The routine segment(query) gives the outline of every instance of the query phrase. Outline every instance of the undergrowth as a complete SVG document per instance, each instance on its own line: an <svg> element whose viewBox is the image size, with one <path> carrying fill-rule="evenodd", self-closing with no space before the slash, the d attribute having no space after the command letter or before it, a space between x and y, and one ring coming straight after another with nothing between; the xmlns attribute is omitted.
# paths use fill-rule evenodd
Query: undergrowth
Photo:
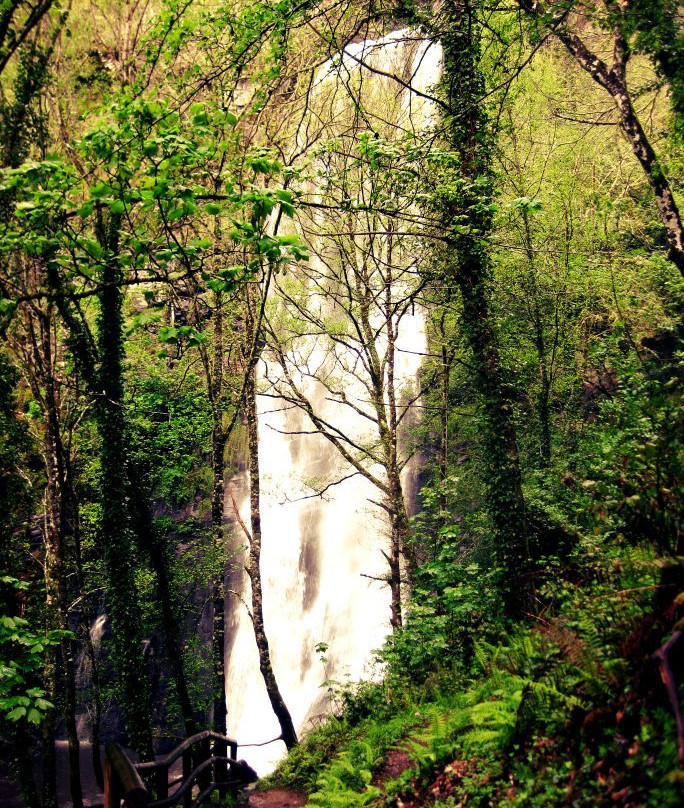
<svg viewBox="0 0 684 808"><path fill-rule="evenodd" d="M450 669L441 664L439 688L432 679L424 698L411 680L402 690L397 663L383 684L361 687L358 706L350 689L346 695L347 713L314 730L278 769L270 782L302 788L309 794L309 805L319 808L366 806L498 806L505 808L560 805L680 808L684 779L677 763L676 734L672 711L651 656L684 612L677 584L660 586L662 562L646 550L622 546L604 548L586 541L577 550L586 560L575 576L547 576L538 594L543 606L535 622L513 628L498 643L487 640L473 642L469 660L458 660ZM391 773L387 760L389 752L404 758L406 769Z"/></svg>

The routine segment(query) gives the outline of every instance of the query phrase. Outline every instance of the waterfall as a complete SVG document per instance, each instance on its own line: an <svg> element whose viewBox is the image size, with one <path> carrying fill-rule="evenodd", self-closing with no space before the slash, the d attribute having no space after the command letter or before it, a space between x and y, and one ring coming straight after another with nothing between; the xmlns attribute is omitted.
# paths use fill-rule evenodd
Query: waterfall
<svg viewBox="0 0 684 808"><path fill-rule="evenodd" d="M77 689L82 690L91 683L93 674L90 657L84 646L76 659L76 672L75 670ZM95 618L89 628L90 640L96 656L99 654L107 622L107 615L103 613ZM81 742L90 742L91 734L91 716L87 706L86 710L77 716L77 732Z"/></svg>
<svg viewBox="0 0 684 808"><path fill-rule="evenodd" d="M380 647L389 631L390 589L378 579L386 576L387 516L371 501L378 498L378 490L359 473L329 488L323 497L312 497L310 480L330 480L344 476L345 466L335 448L322 435L310 434L312 427L303 410L264 394L258 396L261 481L263 607L275 673L283 696L300 734L332 709L324 679L342 683L372 676L373 650ZM388 93L395 99L395 124L404 130L425 128L430 119L430 103L389 78L360 67L362 61L426 93L438 76L439 49L405 29L381 39L350 44L340 56L317 71L315 96L325 98L331 120L350 103L345 78L356 74L361 94ZM242 745L267 742L281 733L259 672L257 651L248 612L238 598L249 601L249 584L240 568L231 582L232 595L228 596L226 667L228 703L228 733ZM426 347L424 319L418 306L402 318L397 341L396 379L402 387L415 379ZM339 430L362 441L367 437L368 422L327 395L323 386L300 374L297 379L318 411ZM263 776L285 752L281 742L241 752ZM250 514L245 477L238 475L227 483L247 523ZM325 367L325 348L310 339L305 348L307 367ZM274 360L265 353L258 368L263 388L274 373ZM345 382L346 395L361 397L352 375ZM325 665L316 649L320 642L327 646ZM410 463L403 473L404 480L413 473ZM236 533L236 545L244 545L245 538ZM387 123L384 109L378 115ZM313 244L312 263L317 261Z"/></svg>

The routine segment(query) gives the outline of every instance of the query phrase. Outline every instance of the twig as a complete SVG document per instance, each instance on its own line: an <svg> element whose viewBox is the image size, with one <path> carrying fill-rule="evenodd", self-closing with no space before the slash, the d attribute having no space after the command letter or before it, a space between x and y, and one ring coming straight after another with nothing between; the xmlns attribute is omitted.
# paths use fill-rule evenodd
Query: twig
<svg viewBox="0 0 684 808"><path fill-rule="evenodd" d="M251 545L252 537L241 516L232 490L231 489L230 494L231 500L235 517L238 523L244 532Z"/></svg>
<svg viewBox="0 0 684 808"><path fill-rule="evenodd" d="M671 650L684 635L684 630L679 630L674 632L670 638L652 656L658 660L661 678L669 696L675 718L677 730L677 736L678 758L680 766L684 768L684 721L678 697L677 686L669 661L669 655Z"/></svg>

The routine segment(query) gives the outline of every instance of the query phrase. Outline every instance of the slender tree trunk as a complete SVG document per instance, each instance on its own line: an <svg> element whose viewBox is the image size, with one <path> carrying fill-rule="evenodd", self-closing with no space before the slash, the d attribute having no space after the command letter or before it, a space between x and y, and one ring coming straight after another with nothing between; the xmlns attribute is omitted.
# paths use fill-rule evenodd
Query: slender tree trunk
<svg viewBox="0 0 684 808"><path fill-rule="evenodd" d="M435 324L440 356L439 369L435 372L435 377L439 384L439 436L436 455L439 478L441 488L439 499L439 523L442 528L453 521L449 509L449 500L446 485L449 467L450 434L449 423L450 381L454 352L449 346L446 325L446 312L443 307ZM436 552L437 544L435 539L434 551Z"/></svg>
<svg viewBox="0 0 684 808"><path fill-rule="evenodd" d="M54 449L48 422L46 426L45 453L45 461L47 476L47 482L44 505L44 536L45 556L44 565L46 596L47 630L53 630L59 627L59 619L58 615L60 598L58 580L61 574L61 562L58 531L57 496L57 489ZM53 707L46 712L42 732L43 750L42 759L43 763L42 804L43 808L57 808L55 740L56 736L57 708ZM43 673L45 679L47 700L54 705L58 705L58 679L57 650L54 645L46 649Z"/></svg>
<svg viewBox="0 0 684 808"><path fill-rule="evenodd" d="M46 388L47 422L47 434L51 436L46 456L53 455L54 460L47 459L48 465L54 464L53 496L57 497L52 508L56 506L58 523L49 525L56 538L55 546L57 593L57 613L60 629L66 632L69 628L68 603L68 590L65 570L67 541L68 537L73 537L73 522L76 506L74 493L67 476L67 462L58 409L58 397L53 377L49 372ZM73 641L65 637L61 643L62 661L64 669L64 712L68 744L69 776L70 791L73 808L82 808L83 800L80 766L80 746L76 721L77 699ZM49 335L50 321L45 326L45 334ZM53 363L49 361L45 363L50 369ZM48 484L48 497L52 487Z"/></svg>
<svg viewBox="0 0 684 808"><path fill-rule="evenodd" d="M540 391L538 397L537 406L541 432L540 439L540 452L543 466L546 467L550 464L552 451L551 442L550 409L550 382L545 364L539 361L540 385Z"/></svg>
<svg viewBox="0 0 684 808"><path fill-rule="evenodd" d="M610 71L605 64L587 49L580 38L561 28L556 34L579 64L597 83L605 88L611 96L618 110L621 128L641 165L654 194L657 207L663 224L670 249L669 258L684 276L684 226L668 180L636 113L626 85L625 77L627 56L627 47L619 30L615 30L616 60Z"/></svg>
<svg viewBox="0 0 684 808"><path fill-rule="evenodd" d="M213 728L216 733L226 734L227 726L227 701L225 667L225 571L222 563L220 569L212 585L213 624L212 631L213 687ZM223 557L224 544L223 521L223 502L224 490L223 486L224 468L223 460L225 444L214 431L213 440L212 461L214 480L214 494L212 498L212 525L215 535L215 540L219 548L219 558ZM220 497L218 492L220 484Z"/></svg>
<svg viewBox="0 0 684 808"><path fill-rule="evenodd" d="M27 312L27 327L30 338L31 368L28 378L36 400L42 402L45 421L43 440L46 480L44 517L46 605L49 629L69 630L66 558L68 538L72 533L74 494L68 482L66 473L67 461L62 435L58 386L55 376L56 347L53 340L53 311L49 306L47 310L32 308ZM74 808L82 808L82 792L80 772L80 750L76 722L77 704L73 645L71 639L65 638L61 641L61 671L56 649L51 647L47 652L45 673L48 678L48 700L62 705L67 729L70 791ZM57 713L49 712L44 731L45 756L43 802L47 807L56 803L55 787L54 728Z"/></svg>
<svg viewBox="0 0 684 808"><path fill-rule="evenodd" d="M390 621L393 629L401 628L403 607L402 602L403 591L401 558L406 556L408 552L407 545L410 533L400 477L396 467L388 466L388 487L387 508L390 519L390 553L388 559L390 572L391 608L391 617ZM406 561L407 575L411 576L408 570L414 561Z"/></svg>
<svg viewBox="0 0 684 808"><path fill-rule="evenodd" d="M227 701L225 667L225 571L223 560L225 552L224 513L224 459L227 436L223 426L224 416L222 402L224 381L223 376L224 350L223 321L224 317L222 292L216 292L214 296L212 355L211 365L206 361L207 382L212 414L212 472L213 482L211 506L212 527L220 561L220 568L212 584L213 625L212 632L213 683L213 727L215 732L225 735L227 730Z"/></svg>
<svg viewBox="0 0 684 808"><path fill-rule="evenodd" d="M56 648L50 648L46 654L45 675L49 681L47 698L54 703L62 704L67 733L70 794L73 808L82 808L82 792L80 768L80 747L76 721L77 703L73 646L70 639L64 638L61 643L61 658L63 669L60 676ZM61 556L63 541L55 541L56 527L53 512L47 519L45 572L48 610L53 628L68 629L68 623L63 562ZM43 802L47 807L56 804L56 794L52 792L56 785L55 772L51 770L55 765L54 753L56 712L51 710L48 715L44 735L44 777ZM53 509L55 503L51 501L48 484L46 511Z"/></svg>
<svg viewBox="0 0 684 808"><path fill-rule="evenodd" d="M41 802L42 808L57 808L56 777L56 762L55 745L57 712L56 708L49 708L45 713L42 728L42 795ZM46 650L43 672L45 686L46 698L54 705L57 700L57 658L56 648L53 646ZM46 558L46 567L48 563Z"/></svg>
<svg viewBox="0 0 684 808"><path fill-rule="evenodd" d="M526 304L532 323L534 331L534 342L537 355L540 388L537 398L537 414L540 430L540 454L543 467L549 466L551 458L551 435L550 412L551 377L547 364L547 351L544 330L544 323L540 303L540 297L536 277L536 261L533 248L532 231L528 211L523 208L522 213L525 249L529 271L528 297Z"/></svg>
<svg viewBox="0 0 684 808"><path fill-rule="evenodd" d="M280 692L271 663L270 650L263 619L263 598L260 568L261 538L258 443L258 430L255 388L255 368L249 371L250 376L246 388L245 402L249 444L250 489L250 517L251 533L246 570L250 579L252 594L252 619L259 658L259 665L271 705L281 727L281 737L289 750L298 743L296 732L288 709Z"/></svg>
<svg viewBox="0 0 684 808"><path fill-rule="evenodd" d="M298 739L291 716L280 692L272 665L269 645L264 626L263 611L263 598L260 565L261 543L262 539L260 511L260 486L258 422L256 403L256 361L246 370L247 376L245 388L245 407L248 433L250 484L250 531L248 555L246 563L246 571L250 579L252 596L251 602L252 608L251 614L259 658L260 669L271 705L280 725L282 739L289 750L298 744ZM253 336L253 323L249 313L248 320L247 338L251 345Z"/></svg>
<svg viewBox="0 0 684 808"><path fill-rule="evenodd" d="M90 675L91 681L93 713L91 725L92 744L91 749L91 760L96 781L100 789L104 790L104 776L100 751L100 733L101 727L102 705L98 660L91 633L97 610L88 605L89 597L80 613L81 632L86 655L90 663ZM77 503L75 497L72 502L74 507L73 520L75 562L79 593L86 593L86 588L85 578L83 569L81 535ZM73 492L73 472L70 465L67 468L67 479L69 487Z"/></svg>
<svg viewBox="0 0 684 808"><path fill-rule="evenodd" d="M387 237L386 273L383 277L383 314L387 346L382 358L378 350L376 329L371 321L371 311L376 293L365 266L359 267L354 278L355 294L359 304L358 324L364 342L363 346L370 377L369 390L382 450L382 462L386 478L384 505L390 519L390 547L385 556L389 566L388 580L391 593L391 607L390 622L393 629L401 628L403 591L402 576L402 557L404 561L404 571L409 585L416 566L415 556L409 544L410 532L400 472L397 405L395 383L395 358L397 331L392 270L392 237L390 232Z"/></svg>
<svg viewBox="0 0 684 808"><path fill-rule="evenodd" d="M441 484L445 485L448 475L449 428L449 384L451 367L446 346L443 342L441 349L441 357L442 361L440 374L441 386L440 438L438 458ZM442 511L446 513L448 509L446 493L443 489L440 499Z"/></svg>

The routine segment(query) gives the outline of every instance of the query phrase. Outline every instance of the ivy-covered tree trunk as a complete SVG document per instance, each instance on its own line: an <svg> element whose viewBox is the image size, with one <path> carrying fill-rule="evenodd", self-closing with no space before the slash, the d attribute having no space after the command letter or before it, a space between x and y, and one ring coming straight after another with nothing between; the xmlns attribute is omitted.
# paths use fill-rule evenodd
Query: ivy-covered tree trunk
<svg viewBox="0 0 684 808"><path fill-rule="evenodd" d="M169 548L165 539L156 528L152 520L147 499L136 487L136 479L130 479L131 488L130 497L134 531L142 548L147 552L155 577L162 627L164 634L166 655L175 687L186 736L192 736L198 732L197 720L190 697L184 663L180 630L180 621L175 604L172 583L172 560Z"/></svg>
<svg viewBox="0 0 684 808"><path fill-rule="evenodd" d="M130 543L136 536L139 547L148 554L155 574L159 595L162 625L166 642L167 652L186 732L191 735L197 730L197 722L191 702L184 668L180 634L171 591L169 553L152 524L148 503L132 468L127 463L124 468L126 479L124 518ZM48 283L55 296L60 313L69 331L71 348L78 362L90 394L97 401L96 414L100 435L105 422L101 420L101 400L107 389L102 378L106 362L103 356L98 374L96 356L101 356L105 346L101 327L98 332L99 337L96 354L84 324L74 312L56 268L48 262L46 275ZM118 266L104 268L100 297L101 315L98 325L104 322L104 310L105 296L110 307L119 309L118 321L119 333L118 342L120 355L123 359L123 346L121 310L122 296L120 286L122 275ZM128 439L122 400L116 411L121 415L122 423L114 426L124 430L121 436L124 448L116 448L117 455L126 456ZM99 717L101 712L99 683L93 681L95 704L94 742L99 732ZM114 236L111 223L109 234L101 227L99 237L105 249L111 250L112 260L116 265L116 254L107 239ZM88 651L95 671L95 661L92 646ZM94 769L99 777L99 756ZM115 320L114 311L109 311L109 320ZM107 351L113 344L111 339L107 344ZM123 396L123 375L120 384ZM114 399L109 399L109 405L113 405ZM118 287L112 292L111 285ZM105 272L109 280L104 279Z"/></svg>
<svg viewBox="0 0 684 808"><path fill-rule="evenodd" d="M457 174L439 192L437 204L447 236L447 248L444 255L444 283L458 286L462 301L462 328L472 354L474 381L480 397L479 427L483 452L487 507L494 530L494 556L503 576L502 589L508 614L519 615L524 608L529 587L525 509L511 395L503 370L490 302L492 270L489 248L493 180L491 167L492 129L484 109L484 84L480 69L480 31L475 6L466 0L461 4L444 3L434 31L443 47L442 97L448 110L443 117L444 136L458 160Z"/></svg>
<svg viewBox="0 0 684 808"><path fill-rule="evenodd" d="M96 419L101 442L101 469L100 476L101 510L100 537L103 547L107 579L107 601L112 630L112 651L118 675L127 731L132 745L142 757L152 758L153 748L150 721L149 685L146 675L143 652L142 618L136 592L134 550L130 511L126 422L124 406L123 360L122 274L118 261L120 215L111 214L106 225L101 219L97 237L104 252L98 294L100 307L97 325L97 339L100 362L99 373L99 395L96 405Z"/></svg>

